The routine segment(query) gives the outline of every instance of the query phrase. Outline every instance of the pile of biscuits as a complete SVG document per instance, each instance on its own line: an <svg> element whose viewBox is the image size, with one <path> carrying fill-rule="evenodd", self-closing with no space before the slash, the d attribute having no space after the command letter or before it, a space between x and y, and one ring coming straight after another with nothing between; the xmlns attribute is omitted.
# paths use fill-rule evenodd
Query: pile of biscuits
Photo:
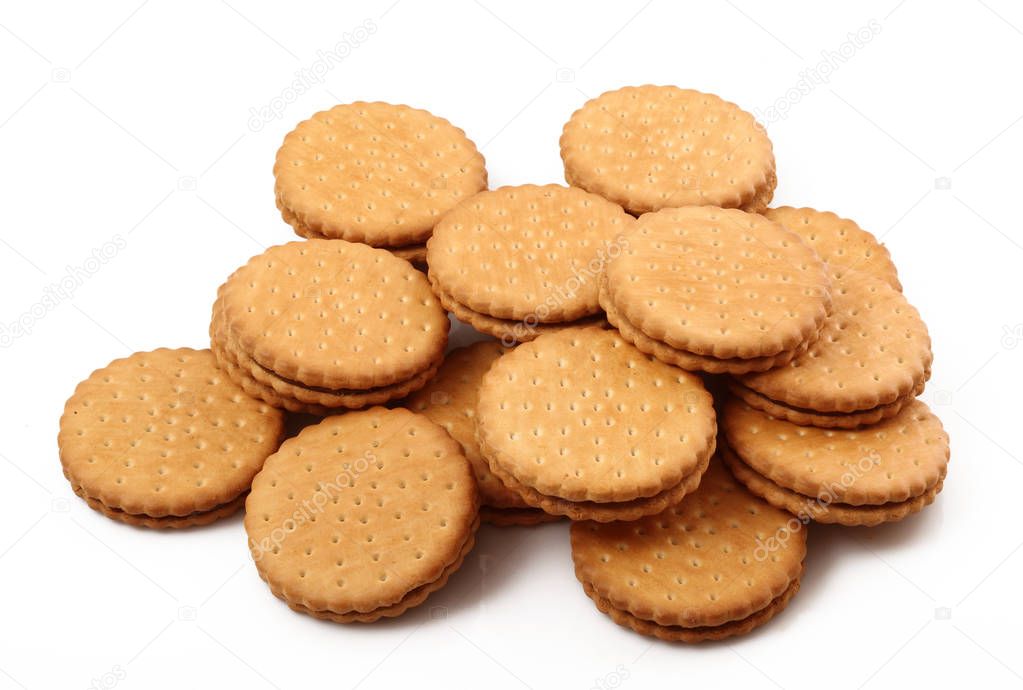
<svg viewBox="0 0 1023 690"><path fill-rule="evenodd" d="M576 577L601 613L642 634L688 643L748 633L783 610L801 586L809 522L869 526L903 519L933 502L945 479L950 444L940 422L918 398L931 374L932 355L927 327L905 296L887 249L852 221L809 208L769 207L777 181L772 143L750 114L716 96L671 86L619 88L587 102L569 118L560 141L567 185L526 185L489 190L483 158L463 131L425 111L382 103L351 103L315 115L287 135L274 163L276 206L302 240L271 247L232 273L219 289L212 310L209 350L156 350L113 361L80 384L66 404L58 438L62 467L76 494L107 516L134 525L158 528L202 525L244 508L244 525L257 570L274 594L296 611L342 623L398 616L444 585L472 550L479 523L518 527L568 519ZM449 313L483 334L477 343L448 351Z"/></svg>

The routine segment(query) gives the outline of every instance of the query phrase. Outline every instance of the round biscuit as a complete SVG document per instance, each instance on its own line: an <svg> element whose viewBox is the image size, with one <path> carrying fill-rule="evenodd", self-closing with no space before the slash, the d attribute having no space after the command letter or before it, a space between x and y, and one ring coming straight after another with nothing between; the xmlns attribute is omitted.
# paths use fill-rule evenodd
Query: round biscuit
<svg viewBox="0 0 1023 690"><path fill-rule="evenodd" d="M755 471L726 446L723 450L723 460L733 475L753 493L778 508L788 511L804 522L811 520L827 524L839 524L847 526L875 526L882 523L898 521L918 512L932 503L943 488L944 475L935 485L920 495L905 501L873 505L854 506L835 502L828 497L810 497L781 487Z"/></svg>
<svg viewBox="0 0 1023 690"><path fill-rule="evenodd" d="M271 247L234 272L220 290L220 302L229 339L257 363L280 377L306 386L333 389L365 389L386 386L410 379L438 362L445 348L450 324L445 311L432 292L424 274L384 250L339 240L307 240Z"/></svg>
<svg viewBox="0 0 1023 690"><path fill-rule="evenodd" d="M328 418L285 441L255 478L246 505L245 526L256 568L274 593L291 604L330 614L371 614L403 602L414 590L438 581L461 557L478 524L479 497L472 471L457 442L427 418L404 409L373 408Z"/></svg>
<svg viewBox="0 0 1023 690"><path fill-rule="evenodd" d="M855 506L874 505L902 502L924 494L938 483L944 475L949 459L949 440L939 419L918 399L905 406L895 415L870 426L857 429L824 429L796 424L769 416L732 397L723 405L721 426L730 448L756 472L784 488L811 497L826 495L834 502Z"/></svg>
<svg viewBox="0 0 1023 690"><path fill-rule="evenodd" d="M382 102L339 104L300 123L286 136L276 156L274 169L277 203L293 215L302 226L323 237L364 243L382 247L396 247L424 242L441 216L462 200L487 187L487 175L483 157L461 129L427 111Z"/></svg>
<svg viewBox="0 0 1023 690"><path fill-rule="evenodd" d="M328 410L359 409L388 402L403 397L425 385L435 375L441 364L440 359L425 370L406 380L385 386L366 389L331 389L307 387L298 382L285 379L259 365L232 342L224 327L218 301L215 305L211 325L211 341L213 349L230 359L236 366L224 370L233 378L237 378L236 368L240 368L248 374L244 377L253 380L262 388L272 389L272 395L257 394L256 396L275 406L280 399L286 399L318 409Z"/></svg>
<svg viewBox="0 0 1023 690"><path fill-rule="evenodd" d="M544 495L572 501L617 502L648 498L679 485L706 457L715 440L716 426L711 396L696 375L676 369L636 350L613 331L585 327L543 335L500 358L485 375L479 391L477 433L481 449L493 468L498 468L522 484Z"/></svg>
<svg viewBox="0 0 1023 690"><path fill-rule="evenodd" d="M484 191L458 205L441 219L428 243L428 262L431 281L456 301L474 311L500 319L513 320L534 319L544 324L575 320L598 312L597 281L605 262L619 250L613 240L634 221L620 206L577 188L554 185L523 185Z"/></svg>
<svg viewBox="0 0 1023 690"><path fill-rule="evenodd" d="M276 450L283 434L283 412L250 397L217 367L210 350L164 349L138 353L116 360L96 371L78 385L64 407L58 438L59 453L65 476L80 495L111 510L139 518L185 518L219 508L244 493L267 457Z"/></svg>
<svg viewBox="0 0 1023 690"><path fill-rule="evenodd" d="M621 316L607 295L606 286L602 284L600 292L600 303L610 324L627 340L643 352L651 355L664 362L689 371L700 371L711 374L727 374L738 375L756 371L763 371L786 364L798 355L806 350L812 341L806 342L793 350L786 351L777 355L744 359L739 358L723 359L695 354L675 348L647 336ZM601 281L606 283L606 277Z"/></svg>
<svg viewBox="0 0 1023 690"><path fill-rule="evenodd" d="M615 89L592 99L575 112L565 126L559 143L568 183L608 198L636 215L664 208L705 205L761 211L769 204L777 181L772 145L766 133L751 114L715 95L671 86L648 85Z"/></svg>
<svg viewBox="0 0 1023 690"><path fill-rule="evenodd" d="M609 262L606 270L608 298L620 315L648 337L694 354L722 359L768 357L792 350L816 336L830 310L830 282L823 263L795 234L763 216L713 207L691 207L665 210L643 216L619 240L623 247L621 254Z"/></svg>
<svg viewBox="0 0 1023 690"><path fill-rule="evenodd" d="M696 643L708 641L717 641L745 634L765 624L786 607L793 596L800 590L800 579L795 579L789 588L765 607L745 618L714 626L683 627L679 626L666 626L636 617L626 611L615 608L610 601L598 595L590 584L583 583L584 591L602 613L606 614L615 622L640 634L672 642Z"/></svg>
<svg viewBox="0 0 1023 690"><path fill-rule="evenodd" d="M681 503L661 513L626 523L576 522L571 527L572 555L578 580L617 609L658 625L691 628L718 626L742 620L766 608L800 578L806 550L806 530L798 520L747 492L715 457L697 489Z"/></svg>

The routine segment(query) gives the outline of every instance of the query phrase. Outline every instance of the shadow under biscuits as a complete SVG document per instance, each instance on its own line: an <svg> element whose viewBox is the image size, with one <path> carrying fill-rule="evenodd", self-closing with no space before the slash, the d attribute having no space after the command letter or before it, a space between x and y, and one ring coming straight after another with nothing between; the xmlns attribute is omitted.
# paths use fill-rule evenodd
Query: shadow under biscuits
<svg viewBox="0 0 1023 690"><path fill-rule="evenodd" d="M846 559L885 558L887 549L895 549L920 540L921 533L934 528L943 520L938 513L940 502L936 502L931 508L896 522L885 523L875 526L846 526L838 524L811 523L808 527L808 546L805 569L810 576L804 578L799 602L809 608L818 607L818 597L821 603L835 595L831 575L847 569Z"/></svg>
<svg viewBox="0 0 1023 690"><path fill-rule="evenodd" d="M810 609L816 606L815 601L818 597L822 600L833 597L835 591L832 580L833 574L841 572L844 568L842 560L848 553L850 540L848 532L851 528L835 524L826 524L811 522L803 527L807 532L807 552L804 562L804 574L802 578L800 596L790 605L797 610L804 606Z"/></svg>
<svg viewBox="0 0 1023 690"><path fill-rule="evenodd" d="M924 532L937 529L943 522L943 507L946 501L936 499L928 508L899 521L883 523L873 527L864 527L850 528L850 536L862 546L874 551L899 548L904 545L922 541ZM947 486L942 491L947 491Z"/></svg>
<svg viewBox="0 0 1023 690"><path fill-rule="evenodd" d="M533 548L538 540L546 538L549 533L542 530L560 529L567 532L567 522L561 522L529 527L499 527L483 523L477 533L477 543L460 570L432 599L432 610L422 611L416 615L420 622L430 623L432 619L444 619L447 615L477 608L494 597L495 593L515 580L528 577L533 559L542 557L543 549ZM430 601L422 608L431 609Z"/></svg>

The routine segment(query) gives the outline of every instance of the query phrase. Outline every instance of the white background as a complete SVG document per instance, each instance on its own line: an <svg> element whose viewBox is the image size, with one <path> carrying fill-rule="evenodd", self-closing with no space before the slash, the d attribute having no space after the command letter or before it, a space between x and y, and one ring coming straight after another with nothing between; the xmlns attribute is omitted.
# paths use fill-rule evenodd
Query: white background
<svg viewBox="0 0 1023 690"><path fill-rule="evenodd" d="M669 2L580 3L471 1L427 9L417 2L244 3L240 2L5 3L0 13L0 189L4 214L0 239L0 323L25 322L31 334L5 337L0 354L0 507L0 687L82 688L114 681L122 688L243 686L248 687L642 687L657 682L688 686L875 687L962 683L1023 684L1020 639L1023 522L1019 517L1023 448L1018 391L1023 375L1020 196L1023 8L1009 1L942 3L890 0L829 6L809 2L770 8L747 0L686 6ZM669 83L711 91L761 113L781 98L790 106L785 117L769 119L781 178L774 202L833 210L881 236L893 253L907 293L929 324L937 360L925 395L952 434L952 465L937 504L903 523L872 529L812 528L803 589L780 618L748 637L694 647L664 644L625 631L597 612L573 577L565 523L534 529L482 529L480 543L452 582L420 608L391 623L339 626L293 613L266 590L249 558L240 518L180 534L126 528L92 512L73 496L59 469L55 440L61 406L79 380L117 356L161 346L204 346L213 291L229 272L266 246L294 239L273 206L271 164L281 138L298 120L340 101L381 99L426 108L462 126L486 155L492 185L562 181L558 139L563 122L589 97L624 84ZM305 69L368 20L375 30L275 119L249 122ZM785 97L804 71L831 60L830 80ZM74 270L110 242L124 245L91 273ZM869 39L840 59L826 57L864 26ZM70 272L77 284L55 303L48 289Z"/></svg>

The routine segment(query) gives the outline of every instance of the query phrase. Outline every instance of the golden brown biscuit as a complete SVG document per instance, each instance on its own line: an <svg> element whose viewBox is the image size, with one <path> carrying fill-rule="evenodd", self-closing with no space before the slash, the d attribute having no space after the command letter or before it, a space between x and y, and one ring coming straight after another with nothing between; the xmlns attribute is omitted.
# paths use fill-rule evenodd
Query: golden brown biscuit
<svg viewBox="0 0 1023 690"><path fill-rule="evenodd" d="M567 182L612 200L636 215L664 208L707 205L760 212L769 205L777 180L772 145L764 130L749 113L715 95L669 86L646 85L609 91L583 105L565 125L560 142Z"/></svg>
<svg viewBox="0 0 1023 690"><path fill-rule="evenodd" d="M520 482L512 475L499 468L492 468L492 472L502 480L506 485L519 494L526 503L551 515L566 517L572 520L588 520L598 522L629 521L660 512L678 503L688 494L696 490L714 452L713 442L707 456L699 462L694 470L675 486L648 497L643 497L621 501L607 501L569 500L556 496L544 494Z"/></svg>
<svg viewBox="0 0 1023 690"><path fill-rule="evenodd" d="M924 391L924 382L910 393L897 399L893 402L862 411L848 413L836 412L819 412L802 408L795 408L774 401L742 385L734 379L729 379L727 386L729 391L752 407L766 413L771 416L801 425L828 428L852 429L873 424L897 414L906 405L910 403Z"/></svg>
<svg viewBox="0 0 1023 690"><path fill-rule="evenodd" d="M602 276L600 296L600 302L610 324L627 340L643 352L652 355L661 361L689 371L701 371L710 374L726 374L738 375L758 371L764 371L786 364L805 351L816 338L805 342L797 348L776 355L762 357L721 359L710 356L700 355L677 349L647 336L622 317L608 297L606 289L606 276Z"/></svg>
<svg viewBox="0 0 1023 690"><path fill-rule="evenodd" d="M706 641L715 641L749 633L754 629L765 624L786 607L791 599L800 589L800 580L796 579L782 594L765 607L745 618L720 625L688 627L680 626L665 626L634 616L627 611L615 608L608 599L599 596L591 585L583 584L584 591L594 602L599 610L620 625L630 628L638 633L671 642L696 643Z"/></svg>
<svg viewBox="0 0 1023 690"><path fill-rule="evenodd" d="M219 304L228 341L269 372L309 388L364 390L405 382L434 366L440 359L446 345L449 320L422 273L385 251L339 240L311 240L272 247L234 272L219 291Z"/></svg>
<svg viewBox="0 0 1023 690"><path fill-rule="evenodd" d="M816 251L823 261L827 262L833 280L839 279L849 270L866 273L886 282L900 292L902 288L888 249L871 234L858 226L854 221L840 217L831 212L824 212L809 208L786 207L767 209L763 214L768 218L780 223L800 236L802 240Z"/></svg>
<svg viewBox="0 0 1023 690"><path fill-rule="evenodd" d="M939 421L921 401L915 400L892 417L873 425L851 430L818 429L774 418L733 397L725 404L722 415L722 429L732 452L756 473L785 489L813 500L827 496L827 503L848 506L892 506L922 496L933 490L944 479L949 458L948 437Z"/></svg>
<svg viewBox="0 0 1023 690"><path fill-rule="evenodd" d="M812 521L850 526L875 526L882 523L901 520L931 504L943 487L944 476L932 487L919 496L900 502L891 502L881 505L865 505L855 506L834 502L828 493L817 497L806 496L789 490L760 475L742 460L728 447L724 446L722 456L726 465L735 477L751 491L776 507L790 512L804 522Z"/></svg>
<svg viewBox="0 0 1023 690"><path fill-rule="evenodd" d="M182 348L140 352L114 361L79 384L65 406L58 436L61 463L72 488L94 508L124 522L152 527L201 525L234 512L236 499L243 495L268 455L275 451L283 434L283 413L264 403L250 398L216 367L211 351Z"/></svg>
<svg viewBox="0 0 1023 690"><path fill-rule="evenodd" d="M603 510L632 510L639 501L647 514L664 509L663 497L679 500L686 480L700 475L713 447L716 427L711 398L698 377L661 363L635 349L614 332L588 327L544 335L502 357L491 367L481 383L477 413L477 441L494 474L520 493L526 502L557 514L587 517L588 502ZM566 501L575 509L571 513L563 507Z"/></svg>
<svg viewBox="0 0 1023 690"><path fill-rule="evenodd" d="M901 293L882 281L867 274L847 270L832 286L832 313L824 324L820 337L801 355L784 366L768 371L740 376L739 383L766 398L788 407L823 413L843 413L862 412L903 400L921 388L928 378L933 358L928 331L919 314Z"/></svg>
<svg viewBox="0 0 1023 690"><path fill-rule="evenodd" d="M576 522L571 527L572 551L577 577L590 597L617 622L644 634L690 643L744 633L768 620L785 605L797 588L806 551L806 531L798 520L747 492L715 458L702 480L699 489L679 504L659 514L626 523Z"/></svg>
<svg viewBox="0 0 1023 690"><path fill-rule="evenodd" d="M426 265L426 246L425 242L398 246L390 246L382 247L396 256L409 262L418 267ZM316 232L305 226L286 208L281 207L278 200L278 206L283 218L295 231L298 235L307 239L335 239Z"/></svg>
<svg viewBox="0 0 1023 690"><path fill-rule="evenodd" d="M560 323L598 314L597 281L606 261L621 250L613 240L635 221L620 206L576 188L553 185L523 185L482 192L458 205L439 222L428 244L428 260L431 282L446 296L473 311L498 319L518 321L532 319L540 323Z"/></svg>
<svg viewBox="0 0 1023 690"><path fill-rule="evenodd" d="M529 507L517 494L509 489L490 472L489 464L481 455L475 439L475 420L478 390L483 377L495 361L511 350L494 341L481 341L465 347L456 349L448 353L437 375L426 386L407 398L403 403L405 407L430 419L441 426L461 445L466 456L472 464L479 487L483 504L490 507L524 509Z"/></svg>
<svg viewBox="0 0 1023 690"><path fill-rule="evenodd" d="M764 217L736 210L711 207L688 207L643 215L619 240L623 247L621 254L609 262L606 271L606 295L617 314L648 337L693 354L720 359L772 357L795 349L816 337L831 308L830 283L823 262L795 234Z"/></svg>
<svg viewBox="0 0 1023 690"><path fill-rule="evenodd" d="M131 514L106 505L101 502L86 495L80 487L73 487L73 492L85 501L90 508L112 519L134 526L156 529L181 529L206 525L223 518L232 516L244 506L246 494L241 495L230 502L209 510L197 512L186 516L174 516L152 517L142 514Z"/></svg>
<svg viewBox="0 0 1023 690"><path fill-rule="evenodd" d="M430 592L443 584L471 548L478 523L479 496L471 468L458 443L433 422L408 410L375 408L325 419L287 440L255 479L246 506L245 526L258 571L276 595L296 609L342 622L364 621L397 615L422 602Z"/></svg>
<svg viewBox="0 0 1023 690"><path fill-rule="evenodd" d="M225 326L218 301L215 305L211 325L211 340L214 350L221 352L220 356L229 360L235 365L245 371L245 377L253 380L259 387L256 396L274 405L280 400L290 400L317 410L358 409L387 402L402 397L426 384L436 373L441 363L440 359L424 371L408 379L390 385L364 389L332 389L304 386L301 382L285 379L255 362L237 344L232 342ZM266 388L272 389L272 393L263 393Z"/></svg>
<svg viewBox="0 0 1023 690"><path fill-rule="evenodd" d="M289 133L278 151L274 167L276 197L286 221L305 230L299 234L366 243L377 247L398 247L425 242L439 218L460 201L487 187L487 177L483 158L462 130L427 112L402 105L356 102L317 113Z"/></svg>

